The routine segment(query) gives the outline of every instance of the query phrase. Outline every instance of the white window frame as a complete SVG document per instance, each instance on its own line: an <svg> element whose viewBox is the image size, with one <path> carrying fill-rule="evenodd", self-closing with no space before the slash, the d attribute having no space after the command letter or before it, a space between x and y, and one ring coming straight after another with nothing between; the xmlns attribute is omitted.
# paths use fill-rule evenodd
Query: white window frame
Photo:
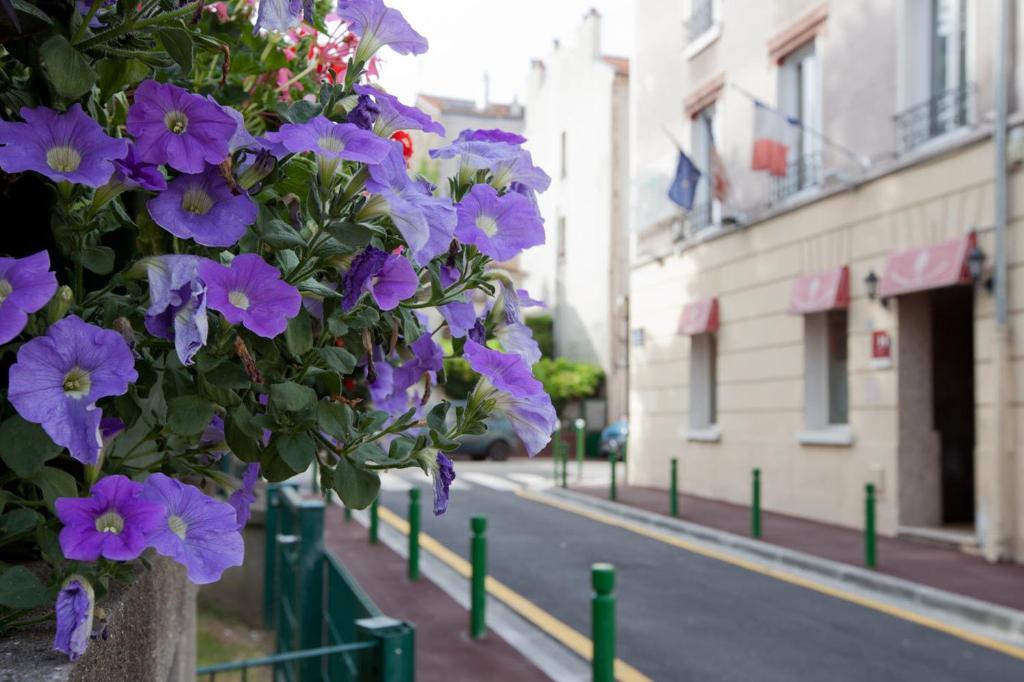
<svg viewBox="0 0 1024 682"><path fill-rule="evenodd" d="M782 112L799 120L803 125L790 145L786 162L790 169L795 168L794 164L802 157L811 157L822 153L820 134L822 127L822 81L820 65L815 40L812 40L785 57L778 71L778 100ZM822 174L819 161L815 175L800 191L812 188L820 184Z"/></svg>
<svg viewBox="0 0 1024 682"><path fill-rule="evenodd" d="M715 103L712 103L699 111L690 121L691 137L691 149L693 153L693 162L701 173L694 196L694 207L701 207L710 203L710 218L708 223L700 228L697 232L712 229L721 224L722 210L721 202L713 196L712 186L713 182L711 163L712 139L718 140L718 130Z"/></svg>
<svg viewBox="0 0 1024 682"><path fill-rule="evenodd" d="M830 316L842 314L846 322L845 339L848 343L849 333L849 318L845 310L834 310L804 315L804 430L797 434L797 439L801 444L849 446L853 444L854 437L850 422L848 345L847 350L847 365L845 381L846 395L844 399L846 414L846 421L835 421L831 411L831 401L833 389L830 373Z"/></svg>
<svg viewBox="0 0 1024 682"><path fill-rule="evenodd" d="M718 370L717 366L718 356L717 350L718 340L714 332L691 335L689 390L690 394L689 415L689 423L686 435L687 439L693 441L716 442L720 440L720 431L718 425Z"/></svg>

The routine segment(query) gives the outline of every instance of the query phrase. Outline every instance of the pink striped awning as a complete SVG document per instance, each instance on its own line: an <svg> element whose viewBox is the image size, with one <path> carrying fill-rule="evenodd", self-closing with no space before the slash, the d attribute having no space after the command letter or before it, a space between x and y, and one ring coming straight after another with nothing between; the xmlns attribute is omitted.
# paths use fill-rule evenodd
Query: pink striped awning
<svg viewBox="0 0 1024 682"><path fill-rule="evenodd" d="M878 295L883 298L959 284L969 284L971 280L967 262L968 256L976 243L976 235L972 232L941 242L894 253L888 256L884 272L879 285Z"/></svg>
<svg viewBox="0 0 1024 682"><path fill-rule="evenodd" d="M820 312L836 309L845 309L849 303L849 271L847 265L803 276L794 281L788 311L793 314L804 314Z"/></svg>
<svg viewBox="0 0 1024 682"><path fill-rule="evenodd" d="M685 306L679 321L677 333L681 335L693 335L717 331L719 323L718 300L715 296L705 299L690 303Z"/></svg>

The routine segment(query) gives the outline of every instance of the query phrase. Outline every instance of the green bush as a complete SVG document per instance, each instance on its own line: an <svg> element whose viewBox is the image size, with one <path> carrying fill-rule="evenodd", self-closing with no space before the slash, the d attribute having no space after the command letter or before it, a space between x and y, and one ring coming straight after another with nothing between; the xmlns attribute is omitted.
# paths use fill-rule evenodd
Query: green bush
<svg viewBox="0 0 1024 682"><path fill-rule="evenodd" d="M584 399L594 396L598 390L604 377L603 370L597 366L573 361L563 358L553 358L543 357L534 366L534 374L542 383L557 411L561 412L568 401Z"/></svg>
<svg viewBox="0 0 1024 682"><path fill-rule="evenodd" d="M549 314L528 317L523 320L526 325L531 329L534 339L538 344L543 358L553 358L554 352L553 318Z"/></svg>

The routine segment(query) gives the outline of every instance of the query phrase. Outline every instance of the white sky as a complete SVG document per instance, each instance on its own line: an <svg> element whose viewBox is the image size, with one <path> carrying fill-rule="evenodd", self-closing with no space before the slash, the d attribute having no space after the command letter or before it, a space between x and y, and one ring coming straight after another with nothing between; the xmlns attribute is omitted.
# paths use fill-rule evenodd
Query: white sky
<svg viewBox="0 0 1024 682"><path fill-rule="evenodd" d="M566 45L575 44L576 32L584 14L593 6L602 14L602 50L605 54L628 56L632 53L634 0L387 0L386 4L402 12L411 25L429 40L430 50L421 56L401 56L384 47L381 51L380 84L404 102L411 104L419 93L475 99L482 93L483 73L489 73L491 101L508 102L516 95L525 104L525 86L531 59L543 59L549 54L556 38Z"/></svg>

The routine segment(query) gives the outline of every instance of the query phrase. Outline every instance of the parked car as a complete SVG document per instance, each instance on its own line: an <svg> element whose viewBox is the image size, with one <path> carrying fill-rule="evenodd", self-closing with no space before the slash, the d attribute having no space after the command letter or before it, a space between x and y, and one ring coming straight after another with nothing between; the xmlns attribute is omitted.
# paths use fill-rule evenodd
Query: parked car
<svg viewBox="0 0 1024 682"><path fill-rule="evenodd" d="M487 431L482 434L462 436L459 440L460 446L459 451L467 454L475 461L487 459L502 461L508 458L513 451L520 448L520 442L514 431L510 422L505 417L493 415L486 420ZM453 401L455 405L464 406L464 401ZM449 414L454 415L454 409Z"/></svg>
<svg viewBox="0 0 1024 682"><path fill-rule="evenodd" d="M601 431L599 445L599 451L606 455L614 451L618 452L621 457L625 453L623 449L626 443L628 435L628 421L625 419L620 419L609 424Z"/></svg>

